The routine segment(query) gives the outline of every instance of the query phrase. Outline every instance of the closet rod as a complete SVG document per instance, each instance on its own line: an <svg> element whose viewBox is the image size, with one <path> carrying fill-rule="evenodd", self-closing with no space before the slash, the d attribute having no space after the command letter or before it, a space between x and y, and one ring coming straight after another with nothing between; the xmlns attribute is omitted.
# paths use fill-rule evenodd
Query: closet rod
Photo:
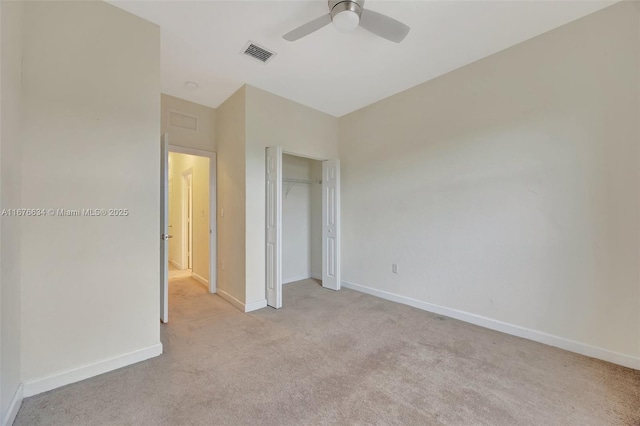
<svg viewBox="0 0 640 426"><path fill-rule="evenodd" d="M294 178L289 178L283 177L283 183L287 183L288 184L285 192L285 199L287 198L289 193L294 185L295 184L319 184L323 181L319 180L300 179Z"/></svg>
<svg viewBox="0 0 640 426"><path fill-rule="evenodd" d="M319 184L323 181L319 180L299 179L295 178L289 178L283 177L283 182L291 183L310 184Z"/></svg>

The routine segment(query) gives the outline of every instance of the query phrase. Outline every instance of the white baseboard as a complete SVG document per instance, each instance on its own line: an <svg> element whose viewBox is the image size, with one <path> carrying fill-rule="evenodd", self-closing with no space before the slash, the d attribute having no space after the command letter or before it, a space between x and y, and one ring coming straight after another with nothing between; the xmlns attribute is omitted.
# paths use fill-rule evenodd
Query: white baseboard
<svg viewBox="0 0 640 426"><path fill-rule="evenodd" d="M295 282L302 280L311 278L311 275L309 274L302 274L304 275L300 275L291 277L284 279L283 280L283 285Z"/></svg>
<svg viewBox="0 0 640 426"><path fill-rule="evenodd" d="M217 294L232 305L238 309L243 312L245 312L245 308L244 303L237 299L233 296L224 290L219 288L218 287L216 294Z"/></svg>
<svg viewBox="0 0 640 426"><path fill-rule="evenodd" d="M311 273L311 278L316 279L322 281L322 274Z"/></svg>
<svg viewBox="0 0 640 426"><path fill-rule="evenodd" d="M218 288L216 293L225 300L227 301L242 312L246 313L261 309L267 306L267 301L265 299L258 301L245 304L224 290L219 288Z"/></svg>
<svg viewBox="0 0 640 426"><path fill-rule="evenodd" d="M244 313L245 312L246 313L261 309L266 307L267 305L267 301L268 300L264 299L259 301L249 303L245 305Z"/></svg>
<svg viewBox="0 0 640 426"><path fill-rule="evenodd" d="M361 285L346 281L342 281L342 285L347 288L395 302L407 305L430 312L449 317L490 329L538 342L590 357L606 361L633 369L640 370L640 357L623 354L553 335L500 321L486 317L437 305L411 298Z"/></svg>
<svg viewBox="0 0 640 426"><path fill-rule="evenodd" d="M20 384L16 390L11 400L1 424L3 426L11 426L15 419L21 406L24 395L23 389L23 384Z"/></svg>
<svg viewBox="0 0 640 426"><path fill-rule="evenodd" d="M180 270L186 269L187 268L183 268L182 265L174 261L171 261L170 259L169 263L170 263L175 267Z"/></svg>
<svg viewBox="0 0 640 426"><path fill-rule="evenodd" d="M209 286L209 281L200 275L194 272L192 272L192 278L199 282L203 284L208 288Z"/></svg>
<svg viewBox="0 0 640 426"><path fill-rule="evenodd" d="M56 374L45 377L24 382L24 396L29 397L35 395L63 386L73 383L130 365L158 356L163 352L162 343L145 348L79 367Z"/></svg>

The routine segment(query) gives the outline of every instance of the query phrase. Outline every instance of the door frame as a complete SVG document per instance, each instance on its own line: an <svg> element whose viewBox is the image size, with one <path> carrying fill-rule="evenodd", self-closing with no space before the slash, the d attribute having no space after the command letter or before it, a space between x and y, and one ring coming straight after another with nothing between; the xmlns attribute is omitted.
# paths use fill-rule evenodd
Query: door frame
<svg viewBox="0 0 640 426"><path fill-rule="evenodd" d="M168 175L169 169L168 158L169 150L168 152L169 133L162 133L160 141L160 161L161 165L160 176L160 210L159 214L160 236L160 248L159 252L160 274L160 320L163 324L168 322L168 272L169 267L168 245L168 241L170 237L168 226L169 219L168 214Z"/></svg>
<svg viewBox="0 0 640 426"><path fill-rule="evenodd" d="M332 160L285 150L281 146L275 145L273 146L267 146L266 148L280 148L280 161L282 161L284 154L324 162ZM340 290L341 283L340 280L340 246L341 234L340 219L338 216L337 233L337 237L338 245L337 250L338 260L336 264L338 271L337 275L338 281L336 290ZM276 270L282 270L282 251L279 250L275 252L276 258ZM280 222L280 233L282 232L281 228L282 212L282 197L280 197L280 205L275 209L278 213ZM269 266L267 263L265 270L265 292L266 294L268 283L268 272ZM281 306L282 288L282 280L280 275L280 283L276 285L280 290L279 297L280 301L279 305ZM340 197L340 189L341 183L338 170L338 197ZM325 240L323 231L322 244L322 252L325 253ZM322 193L322 204L324 207L326 194ZM325 263L323 259L322 265L323 271L323 276L325 272ZM338 198L338 215L340 215L340 203ZM265 232L268 232L268 226L265 221ZM268 262L268 253L265 253L265 261ZM265 202L268 204L267 194L265 194ZM266 173L265 175L265 185L267 182ZM280 245L283 239L280 236ZM268 248L265 243L265 250L268 250ZM265 157L267 156L265 148ZM268 205L265 207L268 209ZM337 159L339 164L339 159ZM324 166L323 173L324 175Z"/></svg>
<svg viewBox="0 0 640 426"><path fill-rule="evenodd" d="M209 293L217 293L217 197L217 157L216 152L178 146L169 144L168 147L168 152L204 157L209 158L209 195L210 201L209 205L210 227L210 231L209 248L210 252L209 267Z"/></svg>

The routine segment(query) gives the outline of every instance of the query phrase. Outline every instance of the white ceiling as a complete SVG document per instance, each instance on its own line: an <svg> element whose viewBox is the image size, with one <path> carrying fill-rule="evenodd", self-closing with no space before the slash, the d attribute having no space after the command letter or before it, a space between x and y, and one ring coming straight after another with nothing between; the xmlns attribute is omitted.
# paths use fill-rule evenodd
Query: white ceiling
<svg viewBox="0 0 640 426"><path fill-rule="evenodd" d="M326 0L287 1L156 1L152 0L132 1L113 0L112 4L159 25L162 36L162 92L215 108L246 83L335 116L343 115L543 33L610 5L617 1L554 0L464 1L391 1L367 0L365 7L388 15L412 27L408 37L400 44L389 42L359 28L352 34L341 34L330 25L292 44L282 39L282 34L328 11ZM278 53L267 65L240 54L248 39ZM199 89L185 88L186 80L199 83Z"/></svg>

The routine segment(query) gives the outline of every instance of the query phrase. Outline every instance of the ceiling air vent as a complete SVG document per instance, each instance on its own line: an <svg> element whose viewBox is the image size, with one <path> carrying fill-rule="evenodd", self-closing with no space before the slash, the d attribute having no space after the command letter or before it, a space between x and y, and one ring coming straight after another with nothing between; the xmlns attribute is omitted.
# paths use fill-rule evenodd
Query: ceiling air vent
<svg viewBox="0 0 640 426"><path fill-rule="evenodd" d="M269 62L277 53L273 52L250 41L249 41L243 50L242 53L250 57L263 63Z"/></svg>

